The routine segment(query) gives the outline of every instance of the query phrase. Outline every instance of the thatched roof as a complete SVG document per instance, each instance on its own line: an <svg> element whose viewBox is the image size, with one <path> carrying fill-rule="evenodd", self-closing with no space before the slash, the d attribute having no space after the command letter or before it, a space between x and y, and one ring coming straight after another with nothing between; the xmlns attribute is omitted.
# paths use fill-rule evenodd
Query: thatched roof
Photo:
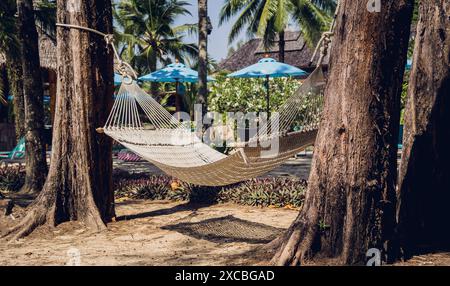
<svg viewBox="0 0 450 286"><path fill-rule="evenodd" d="M49 69L56 70L57 66L56 45L56 40L46 35L41 35L39 41L40 59L41 67Z"/></svg>
<svg viewBox="0 0 450 286"><path fill-rule="evenodd" d="M266 51L263 45L262 39L258 38L247 41L248 42L226 59L219 64L220 69L232 72L236 71L248 66L256 63L266 55L277 60L279 59L279 48L277 43L278 39L276 39L270 50ZM314 50L309 47L299 32L285 32L285 63L295 66L308 71L315 67L314 64L310 67L309 64ZM328 56L324 62L325 67L328 63Z"/></svg>
<svg viewBox="0 0 450 286"><path fill-rule="evenodd" d="M41 67L47 69L56 70L57 65L56 50L56 40L55 40L49 36L43 33L40 33L39 38L39 45L40 59ZM5 63L5 56L2 54L0 54L0 65L6 64Z"/></svg>

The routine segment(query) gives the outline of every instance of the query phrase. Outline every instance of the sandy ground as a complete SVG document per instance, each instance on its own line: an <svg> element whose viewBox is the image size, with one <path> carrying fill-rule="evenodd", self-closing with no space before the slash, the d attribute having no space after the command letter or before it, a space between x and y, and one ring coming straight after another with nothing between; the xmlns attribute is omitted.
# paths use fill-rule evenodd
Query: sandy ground
<svg viewBox="0 0 450 286"><path fill-rule="evenodd" d="M79 255L81 265L247 265L264 264L259 248L283 232L295 218L298 212L294 210L249 207L230 204L207 206L200 207L182 203L139 201L117 202L116 209L119 220L109 225L107 232L93 233L77 223L67 223L59 226L55 229L43 228L38 229L28 238L15 242L0 241L0 265L64 265L76 263ZM301 154L265 176L290 176L307 179L309 174L312 156L310 152ZM130 163L114 160L114 168L139 173L162 174L161 171L148 162L137 162ZM20 220L9 217L5 218L0 215L0 235ZM16 209L14 215L19 215L25 211ZM24 207L31 201L25 201Z"/></svg>
<svg viewBox="0 0 450 286"><path fill-rule="evenodd" d="M27 238L13 242L0 241L0 266L7 265L153 265L267 265L267 256L260 248L283 232L297 216L299 211L284 209L258 208L229 204L206 206L197 206L184 203L139 201L117 201L116 209L119 221L109 224L108 230L98 233L91 232L78 223L67 223L54 228L40 228ZM298 158L289 160L286 164L266 175L268 176L292 176L304 179L308 178L312 154L301 154ZM413 257L410 261L398 263L396 265L432 266L437 265L450 265L450 252L436 252ZM142 172L152 174L162 174L157 168L146 162L128 163L115 160L114 164L115 168L135 172ZM0 214L0 236L11 226L18 222L20 218L5 217ZM13 215L20 216L26 211L17 206Z"/></svg>
<svg viewBox="0 0 450 286"><path fill-rule="evenodd" d="M250 265L265 264L258 249L278 235L296 218L297 211L283 209L255 208L228 204L208 206L195 206L184 203L137 201L125 201L117 204L118 221L109 225L107 231L96 233L90 232L78 223L67 223L53 229L40 228L29 237L15 242L0 241L0 265L66 265L80 262L81 265ZM15 222L9 217L0 221L0 232L4 232L8 226Z"/></svg>

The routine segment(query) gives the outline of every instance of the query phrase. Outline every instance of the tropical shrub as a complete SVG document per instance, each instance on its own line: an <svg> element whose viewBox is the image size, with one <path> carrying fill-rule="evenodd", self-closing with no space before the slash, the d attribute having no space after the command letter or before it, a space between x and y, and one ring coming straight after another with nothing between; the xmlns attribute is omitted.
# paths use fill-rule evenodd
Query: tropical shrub
<svg viewBox="0 0 450 286"><path fill-rule="evenodd" d="M208 97L208 107L210 111L218 112L224 114L227 112L259 112L267 110L266 95L265 79L233 79L227 78L225 74L220 74L215 76L216 81L210 87L210 93ZM280 106L284 103L286 99L296 91L301 84L298 80L291 78L276 78L270 80L270 103L272 111L277 111Z"/></svg>
<svg viewBox="0 0 450 286"><path fill-rule="evenodd" d="M25 179L25 171L24 167L20 166L10 167L12 166L0 166L0 192L14 192L19 191L22 187L24 183Z"/></svg>
<svg viewBox="0 0 450 286"><path fill-rule="evenodd" d="M155 200L188 201L196 203L227 203L229 202L244 205L263 207L286 207L288 206L297 208L303 205L304 195L307 185L306 181L290 178L262 178L254 179L241 183L223 187L208 187L196 186L178 181L167 176L152 176L136 174L134 175L128 175L124 174L124 176L114 176L115 180L115 193L117 198L125 198Z"/></svg>

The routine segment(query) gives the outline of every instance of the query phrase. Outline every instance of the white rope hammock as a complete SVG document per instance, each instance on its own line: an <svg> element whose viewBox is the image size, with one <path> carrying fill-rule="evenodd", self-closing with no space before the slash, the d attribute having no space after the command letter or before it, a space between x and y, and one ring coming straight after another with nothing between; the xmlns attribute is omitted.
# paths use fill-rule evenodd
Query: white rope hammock
<svg viewBox="0 0 450 286"><path fill-rule="evenodd" d="M237 148L234 153L228 156L216 150L202 142L195 132L175 118L134 82L122 83L110 115L103 129L105 133L121 144L155 165L166 173L179 179L194 184L210 186L220 186L235 183L259 176L279 166L297 153L314 143L322 108L324 79L322 69L318 67L305 81L302 85L286 102L274 116L278 116L278 131L269 133L276 128L270 125L275 121L270 120L260 128L259 133L265 135L253 137L249 142L243 143L241 148ZM266 143L274 138L278 139L279 149L276 154L264 155L270 148ZM301 126L301 131L289 133L294 123Z"/></svg>
<svg viewBox="0 0 450 286"><path fill-rule="evenodd" d="M124 78L113 107L104 128L99 129L121 144L155 165L167 174L189 183L207 186L224 186L260 176L276 168L295 155L314 143L317 135L317 130L323 105L323 91L325 80L322 70L322 62L327 52L333 33L335 22L334 20L329 32L325 32L319 43L321 53L316 68L300 87L281 107L271 120L260 126L258 134L247 142L239 143L237 148L228 156L203 143L196 133L191 131L191 126L181 122L171 115L165 108L139 87L135 80L137 76L130 65L121 60L115 48L112 35L108 35L89 28L66 24L56 24L60 27L81 29L103 36L107 44L111 46L118 61L116 69ZM277 139L278 149L276 153L270 153L270 143L273 139ZM291 132L294 123L302 128L296 132ZM317 47L313 56L312 62L318 51Z"/></svg>

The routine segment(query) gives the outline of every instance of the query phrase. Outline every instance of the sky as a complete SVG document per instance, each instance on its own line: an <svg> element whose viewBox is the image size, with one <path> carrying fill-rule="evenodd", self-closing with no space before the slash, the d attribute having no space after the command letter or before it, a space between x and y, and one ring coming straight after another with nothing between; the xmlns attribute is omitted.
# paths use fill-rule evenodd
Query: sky
<svg viewBox="0 0 450 286"><path fill-rule="evenodd" d="M214 59L218 62L227 57L228 50L230 46L228 44L228 36L235 18L230 19L230 20L219 27L219 18L220 10L225 0L210 0L208 3L208 13L211 20L214 28L208 40L208 52L212 57ZM184 24L189 23L198 23L198 9L197 0L185 0L192 5L187 9L191 12L192 16L187 15L179 17L176 21L176 25ZM241 40L246 40L246 35L245 31L232 43L235 44ZM197 42L197 36L193 36L188 38L186 38L186 42Z"/></svg>

